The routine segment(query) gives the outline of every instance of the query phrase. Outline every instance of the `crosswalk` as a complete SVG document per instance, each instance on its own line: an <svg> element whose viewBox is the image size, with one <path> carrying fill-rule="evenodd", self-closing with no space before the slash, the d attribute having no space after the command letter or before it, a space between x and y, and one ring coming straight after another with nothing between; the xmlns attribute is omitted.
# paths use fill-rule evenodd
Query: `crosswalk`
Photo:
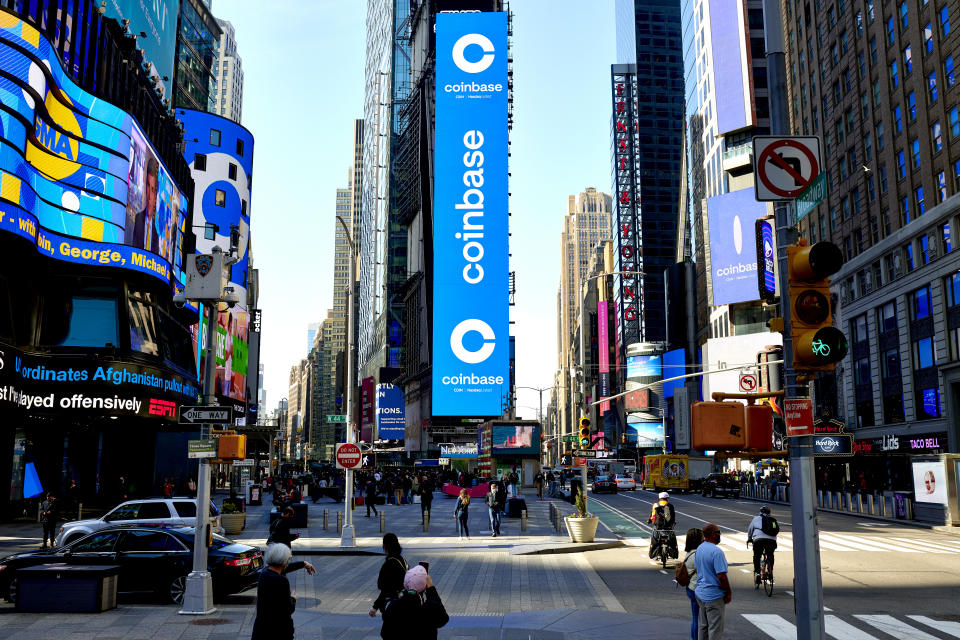
<svg viewBox="0 0 960 640"><path fill-rule="evenodd" d="M942 640L946 638L960 638L960 622L936 619L920 615L908 615L903 619L888 615L872 614L852 615L848 621L831 614L825 616L825 631L828 637L838 640L879 640L892 636L898 638L914 640ZM772 614L742 614L740 615L773 640L797 640L797 630L795 625L780 615Z"/></svg>
<svg viewBox="0 0 960 640"><path fill-rule="evenodd" d="M918 536L894 534L881 536L873 535L867 536L848 533L820 531L819 536L820 549L843 552L872 552L885 553L889 552L915 554L924 553L948 555L953 554L960 555L960 539L954 540L940 538L930 539L922 539ZM720 545L730 551L738 552L746 550L746 533L723 531ZM778 537L778 548L792 549L792 533L782 532Z"/></svg>

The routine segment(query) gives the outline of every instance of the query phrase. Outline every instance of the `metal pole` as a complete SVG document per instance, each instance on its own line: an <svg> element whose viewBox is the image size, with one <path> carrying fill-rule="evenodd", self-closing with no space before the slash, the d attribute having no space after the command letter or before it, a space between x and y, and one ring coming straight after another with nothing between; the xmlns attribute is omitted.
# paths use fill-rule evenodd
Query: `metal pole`
<svg viewBox="0 0 960 640"><path fill-rule="evenodd" d="M814 492L815 480L812 436L793 437L790 448L791 509L793 522L794 582L797 637L801 640L821 640L825 637L821 571ZM789 124L785 55L782 20L779 0L764 0L763 5L770 102L770 128L773 135L789 135ZM794 242L796 233L793 227L793 203L777 203L775 207L777 232L778 258L781 310L784 324L783 352L786 398L804 397L803 387L797 385L793 364L792 341L790 335L791 312L788 291L788 263L785 248Z"/></svg>
<svg viewBox="0 0 960 640"><path fill-rule="evenodd" d="M354 300L356 257L356 252L352 236L343 218L337 215L337 220L343 228L349 243L351 250L348 279L347 314L347 351L346 358L347 362L345 404L347 412L346 443L356 443L356 435L354 421L353 401L354 375L353 369L354 337ZM352 509L353 485L354 480L352 468L345 471L344 524L341 533L340 547L355 547L355 540Z"/></svg>
<svg viewBox="0 0 960 640"><path fill-rule="evenodd" d="M197 485L197 501L192 570L186 580L183 604L179 614L207 615L214 612L212 592L212 577L207 568L208 549L207 544L207 528L209 520L210 486L210 468L207 459L201 458L199 462L199 469ZM219 301L204 301L208 311L207 326L204 383L204 399L206 404L213 404L215 399L215 347L217 335L217 318ZM201 439L210 437L212 425L201 426Z"/></svg>

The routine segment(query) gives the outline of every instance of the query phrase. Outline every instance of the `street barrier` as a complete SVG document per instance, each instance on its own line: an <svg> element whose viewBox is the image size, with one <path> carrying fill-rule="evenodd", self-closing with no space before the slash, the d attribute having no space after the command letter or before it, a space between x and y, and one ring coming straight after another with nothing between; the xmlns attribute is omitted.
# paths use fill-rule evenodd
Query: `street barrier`
<svg viewBox="0 0 960 640"><path fill-rule="evenodd" d="M340 534L342 533L343 521L343 513L341 512L337 512L337 533Z"/></svg>
<svg viewBox="0 0 960 640"><path fill-rule="evenodd" d="M423 529L424 533L429 533L430 517L430 510L424 512L423 525Z"/></svg>
<svg viewBox="0 0 960 640"><path fill-rule="evenodd" d="M385 531L385 512L381 511L379 515L380 515L380 533L384 533Z"/></svg>
<svg viewBox="0 0 960 640"><path fill-rule="evenodd" d="M527 528L527 510L523 510L521 514L521 530L522 532L526 532Z"/></svg>
<svg viewBox="0 0 960 640"><path fill-rule="evenodd" d="M326 531L328 528L328 518L329 514L328 509L324 509L323 514L323 529Z"/></svg>

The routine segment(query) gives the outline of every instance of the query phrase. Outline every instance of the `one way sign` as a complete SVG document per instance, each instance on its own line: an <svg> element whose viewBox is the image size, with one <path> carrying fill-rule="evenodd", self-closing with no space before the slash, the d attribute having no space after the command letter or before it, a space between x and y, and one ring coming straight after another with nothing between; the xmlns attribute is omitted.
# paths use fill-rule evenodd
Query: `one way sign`
<svg viewBox="0 0 960 640"><path fill-rule="evenodd" d="M179 424L189 425L196 424L221 424L228 425L233 422L233 415L232 407L208 406L179 406Z"/></svg>

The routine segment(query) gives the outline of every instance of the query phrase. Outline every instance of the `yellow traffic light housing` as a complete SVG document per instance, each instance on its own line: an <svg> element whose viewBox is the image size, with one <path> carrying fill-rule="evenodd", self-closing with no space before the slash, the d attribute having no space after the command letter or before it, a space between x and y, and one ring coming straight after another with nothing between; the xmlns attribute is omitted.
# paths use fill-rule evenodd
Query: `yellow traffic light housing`
<svg viewBox="0 0 960 640"><path fill-rule="evenodd" d="M581 448L588 448L591 442L590 435L590 419L585 417L580 419L580 433L579 431L580 438L579 442Z"/></svg>
<svg viewBox="0 0 960 640"><path fill-rule="evenodd" d="M841 250L833 243L821 242L808 246L803 239L796 245L787 247L790 312L790 333L793 343L793 367L796 372L829 371L847 354L848 346L846 336L833 326L829 276L838 271L844 262Z"/></svg>

